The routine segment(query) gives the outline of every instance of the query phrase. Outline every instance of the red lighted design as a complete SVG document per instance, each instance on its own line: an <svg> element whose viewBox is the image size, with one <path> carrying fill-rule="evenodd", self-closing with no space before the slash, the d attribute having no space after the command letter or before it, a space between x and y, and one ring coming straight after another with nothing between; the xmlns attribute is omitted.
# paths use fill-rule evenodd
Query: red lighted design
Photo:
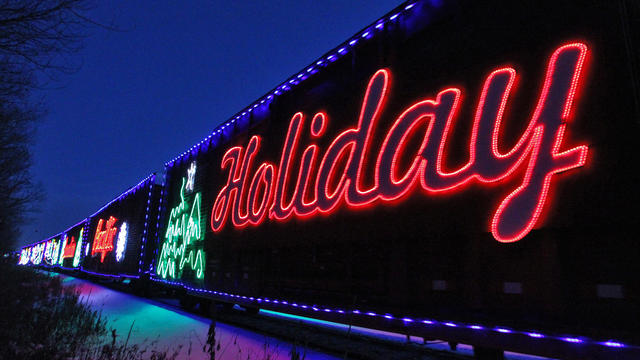
<svg viewBox="0 0 640 360"><path fill-rule="evenodd" d="M586 144L563 150L563 140L570 121L575 97L580 85L588 49L584 43L569 43L556 49L550 57L537 104L526 128L515 145L506 152L501 151L500 133L502 120L516 77L516 70L509 67L497 69L486 77L475 113L469 147L468 161L458 169L449 169L446 164L448 136L461 105L462 90L452 87L441 90L436 96L412 104L398 116L386 132L381 147L371 148L370 141L389 94L390 70L379 69L371 78L366 89L357 125L337 135L323 154L318 145L311 143L302 151L299 164L293 164L294 155L299 151L305 117L304 113L297 113L291 118L278 165L267 161L260 164L252 171L262 140L260 136L252 136L246 146L231 147L223 156L221 168L228 171L227 183L219 192L212 208L211 227L215 233L223 228L230 213L235 228L260 224L267 217L273 220L284 220L292 216L305 217L331 212L342 205L352 208L372 206L377 202L397 202L419 187L427 194L457 191L471 183L490 183L521 176L519 183L499 204L490 222L490 230L497 241L505 243L519 241L535 226L547 200L548 192L555 174L585 165L588 149ZM329 122L329 115L321 112L314 115L310 124L309 142L322 137ZM373 165L374 181L368 189L363 186L363 168ZM406 146L411 140L421 144L417 153L408 153ZM397 165L400 158L409 160L409 169L402 169ZM297 177L291 176L297 167Z"/></svg>
<svg viewBox="0 0 640 360"><path fill-rule="evenodd" d="M75 254L76 246L76 242L75 237L71 236L69 241L66 244L63 250L63 253L62 258L73 258Z"/></svg>
<svg viewBox="0 0 640 360"><path fill-rule="evenodd" d="M105 221L101 218L98 222L92 246L92 257L96 254L101 254L101 262L104 262L104 259L107 253L113 251L114 247L113 242L115 236L118 229L114 226L117 220L114 216L110 216L105 225Z"/></svg>

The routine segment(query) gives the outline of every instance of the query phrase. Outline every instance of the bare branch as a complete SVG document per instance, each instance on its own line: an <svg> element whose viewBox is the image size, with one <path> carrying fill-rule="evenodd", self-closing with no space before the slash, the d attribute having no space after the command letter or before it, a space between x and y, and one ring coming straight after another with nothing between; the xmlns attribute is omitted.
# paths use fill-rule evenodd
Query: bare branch
<svg viewBox="0 0 640 360"><path fill-rule="evenodd" d="M42 74L45 78L55 80L58 75L76 71L80 66L69 61L71 55L80 50L88 28L97 26L110 30L117 30L112 26L104 26L90 19L86 14L91 8L90 0L0 0L0 217L0 251L9 249L17 238L19 227L33 207L34 203L43 196L42 187L34 183L29 173L31 158L29 144L33 137L36 121L44 115L42 104L33 101L32 92L41 86Z"/></svg>

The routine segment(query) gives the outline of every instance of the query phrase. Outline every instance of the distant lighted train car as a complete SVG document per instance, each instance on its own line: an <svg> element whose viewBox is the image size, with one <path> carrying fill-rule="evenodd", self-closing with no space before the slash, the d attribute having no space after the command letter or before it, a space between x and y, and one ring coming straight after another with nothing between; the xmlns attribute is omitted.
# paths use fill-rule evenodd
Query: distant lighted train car
<svg viewBox="0 0 640 360"><path fill-rule="evenodd" d="M517 2L417 1L404 4L326 54L229 119L205 139L166 164L166 180L153 280L183 287L191 294L262 308L469 343L488 348L510 349L550 356L604 358L638 350L634 347L606 339L615 335L639 345L640 291L638 281L640 249L634 230L639 222L635 140L638 133L638 32L625 9L630 2L596 2L580 7L568 1ZM566 332L587 336L561 336Z"/></svg>
<svg viewBox="0 0 640 360"><path fill-rule="evenodd" d="M143 267L146 263L145 250L148 240L151 236L155 237L156 223L153 216L157 211L157 205L152 203L157 197L159 192L155 185L155 175L151 175L138 184L104 206L91 216L85 229L86 234L83 246L84 257L81 263L83 272L96 275L126 277L138 277L143 271Z"/></svg>
<svg viewBox="0 0 640 360"><path fill-rule="evenodd" d="M60 262L61 240L62 234L59 234L45 241L44 242L44 250L42 264L49 267L58 265L59 260Z"/></svg>
<svg viewBox="0 0 640 360"><path fill-rule="evenodd" d="M81 248L83 231L86 224L86 219L60 233L49 238L21 248L18 265L37 265L46 268L62 268L69 269L78 267L81 257L80 246Z"/></svg>
<svg viewBox="0 0 640 360"><path fill-rule="evenodd" d="M26 246L21 249L21 252L18 264L27 266L32 265L40 265L43 261L46 243L47 239L33 244Z"/></svg>
<svg viewBox="0 0 640 360"><path fill-rule="evenodd" d="M30 244L29 246L25 246L21 248L18 260L18 264L21 265L28 265L30 262L30 258L32 246Z"/></svg>
<svg viewBox="0 0 640 360"><path fill-rule="evenodd" d="M22 265L34 265L46 268L50 268L57 265L60 258L60 239L62 234L57 234L53 236L22 248L21 251L18 263Z"/></svg>
<svg viewBox="0 0 640 360"><path fill-rule="evenodd" d="M62 235L60 255L58 265L63 268L68 269L74 269L79 267L81 259L83 258L83 251L87 246L87 240L88 236L86 235L88 223L87 218L66 230Z"/></svg>

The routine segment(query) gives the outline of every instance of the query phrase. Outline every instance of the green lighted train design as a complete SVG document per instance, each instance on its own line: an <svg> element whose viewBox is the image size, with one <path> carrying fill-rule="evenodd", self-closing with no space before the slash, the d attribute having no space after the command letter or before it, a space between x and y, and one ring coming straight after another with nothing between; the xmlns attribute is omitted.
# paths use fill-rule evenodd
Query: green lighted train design
<svg viewBox="0 0 640 360"><path fill-rule="evenodd" d="M561 358L628 359L640 357L640 290L637 279L640 251L635 230L639 222L637 176L633 169L640 156L635 147L640 115L638 30L628 14L639 9L630 2L605 2L577 8L569 2L543 1L533 5L504 1L475 2L423 0L406 2L346 40L230 118L197 144L165 164L163 176L150 175L83 220L60 233L22 248L18 263L86 276L116 280L128 278L138 286L173 289L181 296L271 310L470 344Z"/></svg>

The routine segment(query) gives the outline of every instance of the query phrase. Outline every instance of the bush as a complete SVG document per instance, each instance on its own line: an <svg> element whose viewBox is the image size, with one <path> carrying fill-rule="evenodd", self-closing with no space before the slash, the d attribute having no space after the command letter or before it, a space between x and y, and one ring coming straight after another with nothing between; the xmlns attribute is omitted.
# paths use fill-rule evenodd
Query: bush
<svg viewBox="0 0 640 360"><path fill-rule="evenodd" d="M25 268L20 268L3 262L0 266L4 281L0 289L0 341L0 359L62 359L75 358L88 349L101 346L101 341L106 334L106 321L99 312L93 310L86 304L79 301L79 297L74 290L63 287L58 277L53 277Z"/></svg>
<svg viewBox="0 0 640 360"><path fill-rule="evenodd" d="M176 359L180 355L183 345L178 345L172 350L158 350L156 342L137 344L129 344L130 330L123 343L117 341L116 330L107 330L107 319L98 311L92 310L91 306L81 301L74 288L62 285L58 276L35 270L31 268L15 266L0 259L0 272L3 280L0 289L0 359L28 359L129 360L139 360L143 359L160 360ZM210 326L204 350L212 360L220 357L227 351L237 351L238 359L244 352L236 342L237 338L233 338L233 344L222 344L216 338L216 323L214 318ZM302 346L302 353L295 343L289 353L291 360L305 360L307 350ZM275 353L265 342L263 354L258 355L258 359L267 360L275 358ZM187 353L191 353L189 345ZM247 358L255 358L247 354Z"/></svg>

